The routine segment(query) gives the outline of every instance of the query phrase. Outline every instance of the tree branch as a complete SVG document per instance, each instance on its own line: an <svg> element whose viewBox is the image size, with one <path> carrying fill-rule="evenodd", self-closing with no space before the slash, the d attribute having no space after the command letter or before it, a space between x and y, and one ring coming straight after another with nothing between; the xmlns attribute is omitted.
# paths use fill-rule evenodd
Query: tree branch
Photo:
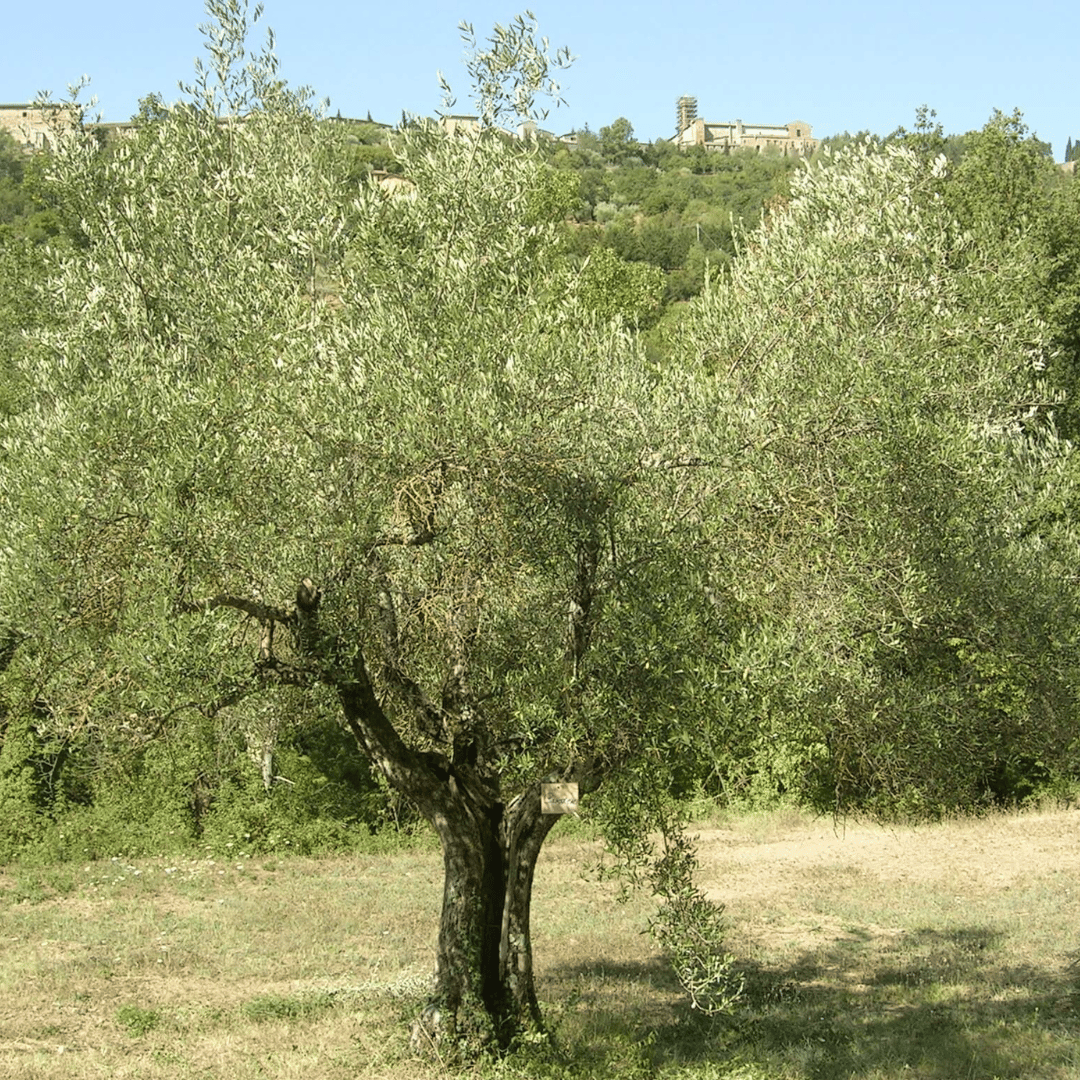
<svg viewBox="0 0 1080 1080"><path fill-rule="evenodd" d="M224 607L231 608L240 611L262 622L272 621L290 624L295 621L296 615L294 610L273 606L256 599L234 596L230 594L220 594L213 597L198 601L184 601L175 605L175 609L178 613L189 614L202 614Z"/></svg>
<svg viewBox="0 0 1080 1080"><path fill-rule="evenodd" d="M11 626L2 626L0 630L0 675L9 667L15 656L19 645L24 641L26 636Z"/></svg>

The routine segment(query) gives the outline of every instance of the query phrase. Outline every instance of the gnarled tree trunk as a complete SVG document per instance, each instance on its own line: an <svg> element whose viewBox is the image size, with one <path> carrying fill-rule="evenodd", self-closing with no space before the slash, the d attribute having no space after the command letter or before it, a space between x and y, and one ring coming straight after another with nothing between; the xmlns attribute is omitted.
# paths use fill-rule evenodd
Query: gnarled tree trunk
<svg viewBox="0 0 1080 1080"><path fill-rule="evenodd" d="M440 754L415 752L403 742L379 704L361 659L354 661L351 679L336 686L346 719L361 747L394 787L413 801L437 832L443 848L445 877L434 994L413 1028L412 1045L419 1051L450 1045L506 1047L520 1031L542 1027L534 986L530 926L530 906L535 865L544 841L558 817L541 813L539 783L508 802L502 800L495 779L481 775L473 765L454 762Z"/></svg>
<svg viewBox="0 0 1080 1080"><path fill-rule="evenodd" d="M541 814L538 785L508 805L472 799L453 783L448 807L433 821L443 847L445 877L434 995L414 1027L412 1042L419 1051L450 1036L475 1044L507 1045L522 1030L543 1027L534 985L530 925L530 908L534 869L544 840L557 818Z"/></svg>

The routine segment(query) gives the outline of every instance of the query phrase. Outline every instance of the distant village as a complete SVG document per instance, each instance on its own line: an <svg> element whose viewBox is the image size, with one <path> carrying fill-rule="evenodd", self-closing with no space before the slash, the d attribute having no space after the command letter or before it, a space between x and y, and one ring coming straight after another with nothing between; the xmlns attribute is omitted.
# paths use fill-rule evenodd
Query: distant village
<svg viewBox="0 0 1080 1080"><path fill-rule="evenodd" d="M800 120L779 124L744 123L741 119L726 121L708 121L698 117L696 97L682 96L676 101L676 133L669 141L680 149L689 150L698 147L710 152L728 153L738 150L771 151L785 155L808 156L818 147L818 140L813 138L810 124ZM72 130L78 121L76 115L68 105L44 103L0 104L0 130L6 131L19 145L32 150L46 150L66 131ZM509 134L522 138L542 138L573 145L578 141L576 132L559 135L542 129L532 123L525 123ZM477 116L449 115L440 118L439 123L450 132L476 129L481 122ZM123 136L137 127L133 122L89 124L107 140ZM335 122L370 123L374 122L336 116Z"/></svg>

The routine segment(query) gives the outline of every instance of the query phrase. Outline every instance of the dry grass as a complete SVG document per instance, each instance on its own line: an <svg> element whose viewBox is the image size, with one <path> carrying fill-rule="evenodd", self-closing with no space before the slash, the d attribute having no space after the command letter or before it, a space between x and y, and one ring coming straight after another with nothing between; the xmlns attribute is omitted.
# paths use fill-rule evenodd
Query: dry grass
<svg viewBox="0 0 1080 1080"><path fill-rule="evenodd" d="M555 1021L560 1046L477 1067L477 1073L515 1077L649 1076L753 1079L1080 1078L1080 813L1064 811L958 822L919 829L839 828L793 815L737 819L703 829L700 848L707 888L729 905L733 950L743 959L749 985L744 1008L733 1018L711 1022L688 1011L667 969L642 932L649 909L643 900L618 906L613 887L581 873L598 853L587 841L553 838L538 867L534 908L535 945L541 995ZM419 851L348 859L112 862L0 873L0 1078L100 1078L421 1078L442 1073L404 1055L402 1032L431 970L441 891L441 861L436 851Z"/></svg>

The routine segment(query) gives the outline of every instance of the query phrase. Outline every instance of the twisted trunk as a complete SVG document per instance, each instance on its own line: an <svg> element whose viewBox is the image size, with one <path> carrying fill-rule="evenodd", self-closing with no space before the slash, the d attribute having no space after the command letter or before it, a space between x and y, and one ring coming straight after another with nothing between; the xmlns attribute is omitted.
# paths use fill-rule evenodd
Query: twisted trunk
<svg viewBox="0 0 1080 1080"><path fill-rule="evenodd" d="M454 763L442 755L416 753L403 742L380 706L361 661L354 664L352 680L336 687L345 717L363 751L379 767L391 785L414 802L439 835L444 857L444 893L438 945L435 991L412 1030L412 1046L421 1052L446 1046L507 1046L519 1031L542 1028L533 975L530 923L530 905L535 867L542 845L558 817L541 813L539 783L505 804L500 797L496 781L480 776L474 766Z"/></svg>
<svg viewBox="0 0 1080 1080"><path fill-rule="evenodd" d="M230 606L258 620L261 628L257 671L261 684L310 685L317 681L333 688L359 747L394 789L414 803L438 834L443 849L445 878L434 993L413 1028L412 1045L421 1052L445 1043L456 1049L489 1045L507 1047L520 1031L543 1029L533 978L530 909L535 867L542 845L558 816L541 812L540 783L535 783L507 802L501 792L499 778L481 762L482 726L464 730L462 740L446 738L445 718L471 710L462 657L439 705L395 662L400 646L392 595L381 576L384 672L414 712L421 731L454 746L450 754L413 750L401 737L375 692L363 654L320 627L321 591L309 577L300 581L293 606L275 607L249 598L221 595L184 606L184 610L202 612ZM592 537L582 548L571 594L568 656L576 679L589 637L589 618L599 547ZM600 786L594 761L575 763L561 779L575 780L584 794ZM288 628L298 661L283 660L274 651L274 629L279 624ZM263 757L264 783L272 779L272 742Z"/></svg>
<svg viewBox="0 0 1080 1080"><path fill-rule="evenodd" d="M419 1050L451 1036L471 1044L506 1046L519 1031L543 1028L533 977L530 923L530 908L534 869L544 840L557 818L541 814L537 787L507 806L500 803L479 804L459 790L433 822L443 847L445 877L434 994L413 1029L412 1043Z"/></svg>

